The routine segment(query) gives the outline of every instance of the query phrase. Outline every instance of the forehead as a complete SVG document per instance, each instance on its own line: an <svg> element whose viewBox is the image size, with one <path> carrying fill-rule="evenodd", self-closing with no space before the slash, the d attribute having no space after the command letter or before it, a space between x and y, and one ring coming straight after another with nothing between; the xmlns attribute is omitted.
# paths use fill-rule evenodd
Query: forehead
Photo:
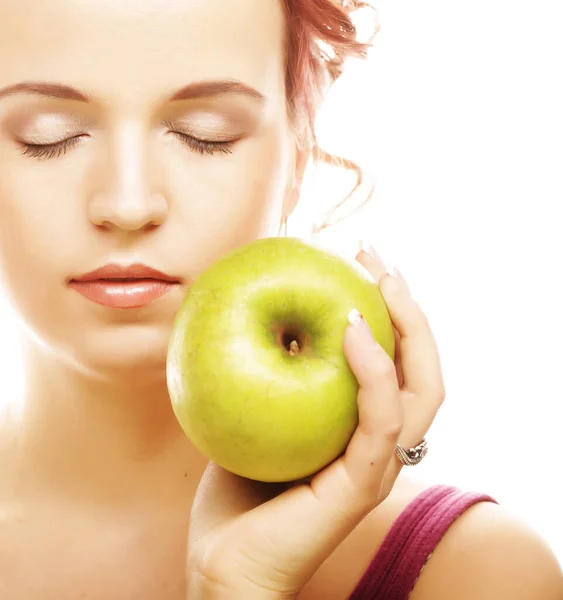
<svg viewBox="0 0 563 600"><path fill-rule="evenodd" d="M33 0L0 0L0 87L26 80L46 80L70 84L94 95L100 94L111 101L113 96L120 99L150 98L193 81L216 79L236 79L255 87L268 96L279 92L284 69L284 17L280 0L50 0L44 3Z"/></svg>

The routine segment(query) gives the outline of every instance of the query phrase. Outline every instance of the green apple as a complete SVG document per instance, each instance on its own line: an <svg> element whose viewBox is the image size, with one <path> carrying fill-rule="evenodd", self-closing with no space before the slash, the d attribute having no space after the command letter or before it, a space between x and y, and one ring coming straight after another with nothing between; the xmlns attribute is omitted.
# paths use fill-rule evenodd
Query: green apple
<svg viewBox="0 0 563 600"><path fill-rule="evenodd" d="M314 244L295 238L263 238L231 251L203 272L191 286L176 316L167 355L167 382L174 412L185 434L203 454L227 470L246 478L267 482L287 482L311 476L343 453L358 423L357 397L358 383L343 353L343 340L349 311L354 307L360 311L370 326L375 338L390 357L394 358L395 346L392 322L379 288L364 268Z"/></svg>

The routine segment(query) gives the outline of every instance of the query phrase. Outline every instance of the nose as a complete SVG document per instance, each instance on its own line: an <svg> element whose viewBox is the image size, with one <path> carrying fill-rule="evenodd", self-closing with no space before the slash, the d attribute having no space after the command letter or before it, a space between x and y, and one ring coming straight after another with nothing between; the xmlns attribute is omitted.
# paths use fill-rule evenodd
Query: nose
<svg viewBox="0 0 563 600"><path fill-rule="evenodd" d="M155 166L151 163L147 148L147 142L139 131L130 130L124 132L115 143L114 149L106 154L103 165L94 178L98 187L91 196L88 205L89 219L95 225L110 230L129 232L147 230L161 225L165 222L168 212L168 206L165 196L157 190L154 174Z"/></svg>

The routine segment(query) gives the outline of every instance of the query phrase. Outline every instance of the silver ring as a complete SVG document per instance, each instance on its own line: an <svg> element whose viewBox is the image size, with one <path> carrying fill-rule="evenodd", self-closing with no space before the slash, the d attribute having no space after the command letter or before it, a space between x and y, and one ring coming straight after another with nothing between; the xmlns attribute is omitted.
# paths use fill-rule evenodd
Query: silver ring
<svg viewBox="0 0 563 600"><path fill-rule="evenodd" d="M424 438L421 442L413 448L407 449L402 448L399 444L396 445L395 454L401 463L406 466L413 466L418 464L426 455L428 451L428 446L426 441Z"/></svg>

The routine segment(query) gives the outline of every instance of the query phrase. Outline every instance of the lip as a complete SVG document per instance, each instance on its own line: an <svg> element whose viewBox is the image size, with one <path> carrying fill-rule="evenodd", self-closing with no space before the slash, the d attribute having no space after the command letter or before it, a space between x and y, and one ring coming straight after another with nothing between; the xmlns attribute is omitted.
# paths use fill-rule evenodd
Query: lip
<svg viewBox="0 0 563 600"><path fill-rule="evenodd" d="M163 281L178 283L180 278L167 275L162 272L142 264L122 265L112 263L73 279L70 281L84 282L105 279L153 279Z"/></svg>
<svg viewBox="0 0 563 600"><path fill-rule="evenodd" d="M180 278L168 275L162 272L142 264L125 265L109 264L95 270L70 280L68 285L89 300L104 306L114 308L138 308L151 303L179 286L181 282Z"/></svg>

